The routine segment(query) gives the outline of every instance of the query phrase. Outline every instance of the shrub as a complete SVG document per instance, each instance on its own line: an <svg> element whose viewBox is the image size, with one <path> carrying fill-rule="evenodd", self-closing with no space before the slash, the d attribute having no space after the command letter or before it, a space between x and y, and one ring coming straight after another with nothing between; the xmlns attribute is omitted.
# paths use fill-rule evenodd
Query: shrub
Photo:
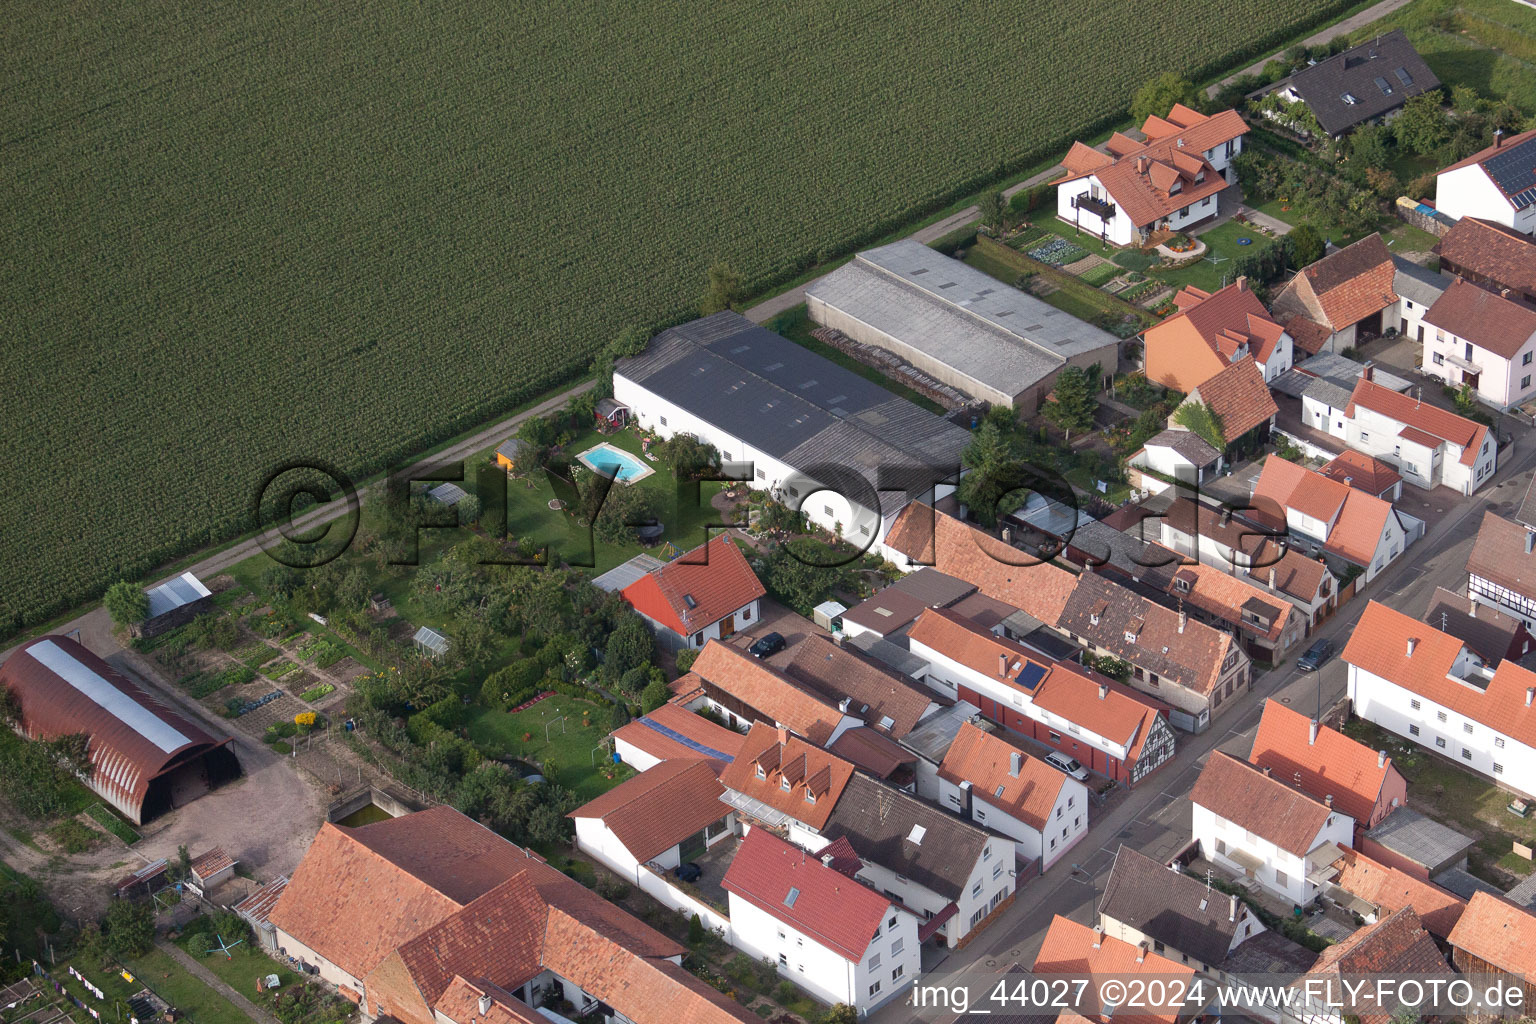
<svg viewBox="0 0 1536 1024"><path fill-rule="evenodd" d="M200 932L190 936L187 941L186 948L188 953L195 958L201 958L209 954L212 948L212 940L206 932Z"/></svg>
<svg viewBox="0 0 1536 1024"><path fill-rule="evenodd" d="M67 852L72 854L85 852L95 846L101 835L72 818L60 823L49 830L49 834Z"/></svg>
<svg viewBox="0 0 1536 1024"><path fill-rule="evenodd" d="M688 943L692 946L698 946L705 940L706 930L699 915L695 913L690 916L688 928Z"/></svg>

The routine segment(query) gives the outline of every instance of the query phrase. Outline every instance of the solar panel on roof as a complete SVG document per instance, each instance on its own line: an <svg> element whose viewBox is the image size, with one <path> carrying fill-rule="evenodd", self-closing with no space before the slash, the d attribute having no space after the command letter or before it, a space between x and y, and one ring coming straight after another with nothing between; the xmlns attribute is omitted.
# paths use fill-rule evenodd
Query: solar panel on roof
<svg viewBox="0 0 1536 1024"><path fill-rule="evenodd" d="M1047 673L1044 666L1027 661L1017 680L1020 685L1028 689L1033 689Z"/></svg>

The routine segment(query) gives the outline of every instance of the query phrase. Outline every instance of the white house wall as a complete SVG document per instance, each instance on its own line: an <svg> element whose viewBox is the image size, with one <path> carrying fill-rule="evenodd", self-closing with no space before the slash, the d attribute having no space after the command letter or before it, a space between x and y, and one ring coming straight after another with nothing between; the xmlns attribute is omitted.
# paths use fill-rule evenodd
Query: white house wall
<svg viewBox="0 0 1536 1024"><path fill-rule="evenodd" d="M1303 907L1317 895L1319 887L1307 881L1306 858L1283 849L1198 804L1192 804L1192 830L1204 857L1241 878L1247 870L1229 855L1232 851L1239 850L1263 861L1263 865L1256 873L1256 880L1270 892ZM1307 844L1309 851L1324 842L1333 842L1341 848L1352 848L1354 819L1336 811L1316 836Z"/></svg>
<svg viewBox="0 0 1536 1024"><path fill-rule="evenodd" d="M1503 786L1529 796L1536 796L1536 749L1489 726L1466 718L1453 710L1382 677L1349 664L1348 669L1348 690L1354 714L1482 775Z"/></svg>
<svg viewBox="0 0 1536 1024"><path fill-rule="evenodd" d="M1421 368L1427 373L1458 387L1465 382L1467 371L1446 359L1448 355L1465 359L1466 345L1471 344L1473 354L1470 361L1480 368L1476 390L1478 400L1502 410L1525 401L1536 394L1536 335L1529 337L1511 359L1480 346L1475 338L1463 338L1437 328L1426 325Z"/></svg>
<svg viewBox="0 0 1536 1024"><path fill-rule="evenodd" d="M1517 212L1479 164L1437 175L1435 208L1453 218L1473 217L1489 220L1527 234L1536 233L1536 205Z"/></svg>

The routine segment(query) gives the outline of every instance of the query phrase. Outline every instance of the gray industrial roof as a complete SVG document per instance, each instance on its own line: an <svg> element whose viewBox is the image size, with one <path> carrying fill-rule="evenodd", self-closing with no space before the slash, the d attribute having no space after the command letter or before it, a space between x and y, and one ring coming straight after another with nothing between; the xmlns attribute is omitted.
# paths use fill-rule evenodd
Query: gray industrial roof
<svg viewBox="0 0 1536 1024"><path fill-rule="evenodd" d="M179 576L146 592L148 603L148 618L153 618L210 595L208 588L191 572L185 572Z"/></svg>
<svg viewBox="0 0 1536 1024"><path fill-rule="evenodd" d="M930 467L957 474L960 452L970 443L970 432L905 400L874 383L733 312L722 312L669 329L653 339L644 354L620 361L615 372L759 450L816 478L814 467L828 465L850 468L876 487L878 467ZM905 503L882 500L882 512L888 515ZM819 480L834 487L839 481Z"/></svg>
<svg viewBox="0 0 1536 1024"><path fill-rule="evenodd" d="M1466 901L1478 892L1484 892L1490 895L1508 898L1508 895L1495 886L1479 878L1460 868L1452 868L1433 876L1432 882Z"/></svg>
<svg viewBox="0 0 1536 1024"><path fill-rule="evenodd" d="M1200 436L1189 430L1168 428L1150 438L1144 443L1145 447L1160 446L1169 448L1183 456L1196 466L1202 468L1215 462L1221 454Z"/></svg>
<svg viewBox="0 0 1536 1024"><path fill-rule="evenodd" d="M975 585L931 568L922 569L903 577L843 614L844 621L887 635L908 625L925 609L931 607L946 607L977 590Z"/></svg>
<svg viewBox="0 0 1536 1024"><path fill-rule="evenodd" d="M816 299L898 340L982 384L1012 397L1059 369L1071 357L1117 346L1116 337L918 242L904 240L859 254L854 260L807 287L807 297Z"/></svg>
<svg viewBox="0 0 1536 1024"><path fill-rule="evenodd" d="M848 638L847 643L869 657L906 676L914 676L925 669L928 663L921 657L912 653L904 646L905 638L898 642L881 637L871 632Z"/></svg>
<svg viewBox="0 0 1536 1024"><path fill-rule="evenodd" d="M1394 811L1367 833L1367 837L1388 849L1432 871L1463 856L1474 840L1405 806Z"/></svg>
<svg viewBox="0 0 1536 1024"><path fill-rule="evenodd" d="M1393 255L1392 259L1395 265L1394 290L1402 297L1426 307L1432 305L1450 285L1453 279L1449 276L1418 265L1400 255Z"/></svg>
<svg viewBox="0 0 1536 1024"><path fill-rule="evenodd" d="M1321 353L1296 364L1295 368L1332 382L1345 390L1352 391L1363 367L1362 363L1357 362L1337 353ZM1413 382L1388 372L1379 364L1375 364L1373 378L1374 383L1398 392L1406 391Z"/></svg>
<svg viewBox="0 0 1536 1024"><path fill-rule="evenodd" d="M592 582L597 587L606 592L616 592L624 589L665 564L660 560L648 554L641 553L616 567L594 578Z"/></svg>
<svg viewBox="0 0 1536 1024"><path fill-rule="evenodd" d="M935 764L941 763L962 727L973 720L984 730L991 731L992 725L981 720L979 709L974 705L962 701L931 714L898 741L904 747Z"/></svg>
<svg viewBox="0 0 1536 1024"><path fill-rule="evenodd" d="M1536 529L1536 474L1531 480L1514 516L1516 521L1532 529Z"/></svg>
<svg viewBox="0 0 1536 1024"><path fill-rule="evenodd" d="M1283 372L1270 384L1273 390L1296 398L1309 397L1333 409L1343 409L1347 406L1352 393L1350 389L1345 389L1325 378L1314 376L1293 368Z"/></svg>
<svg viewBox="0 0 1536 1024"><path fill-rule="evenodd" d="M1517 904L1526 910L1536 912L1536 874L1527 877L1506 893L1505 898Z"/></svg>

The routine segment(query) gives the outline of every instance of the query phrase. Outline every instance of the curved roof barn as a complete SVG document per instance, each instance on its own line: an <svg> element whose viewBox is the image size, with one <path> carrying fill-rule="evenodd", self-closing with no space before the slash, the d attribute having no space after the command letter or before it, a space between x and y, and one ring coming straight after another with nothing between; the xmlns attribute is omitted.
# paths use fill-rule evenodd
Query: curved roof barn
<svg viewBox="0 0 1536 1024"><path fill-rule="evenodd" d="M92 770L86 784L138 825L241 774L228 737L219 740L121 674L78 642L64 636L45 636L19 647L0 668L0 684L9 689L20 706L20 730L32 739L51 739L75 733L87 733Z"/></svg>

